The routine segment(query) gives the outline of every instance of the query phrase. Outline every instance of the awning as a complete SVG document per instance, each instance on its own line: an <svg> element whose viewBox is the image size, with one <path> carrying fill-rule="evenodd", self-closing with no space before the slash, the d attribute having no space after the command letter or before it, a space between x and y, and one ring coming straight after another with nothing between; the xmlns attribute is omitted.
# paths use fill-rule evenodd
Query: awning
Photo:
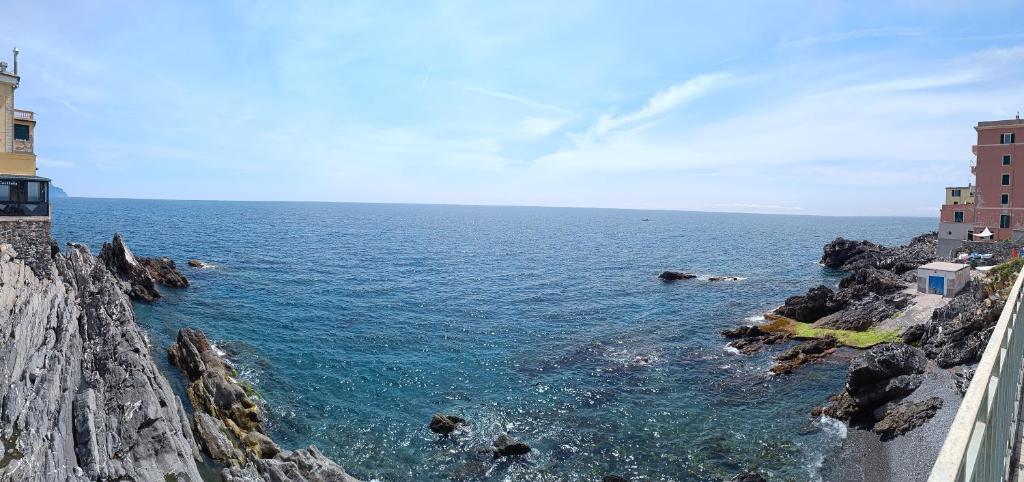
<svg viewBox="0 0 1024 482"><path fill-rule="evenodd" d="M975 234L976 237L989 237L993 236L993 234L989 229L987 226L981 233Z"/></svg>

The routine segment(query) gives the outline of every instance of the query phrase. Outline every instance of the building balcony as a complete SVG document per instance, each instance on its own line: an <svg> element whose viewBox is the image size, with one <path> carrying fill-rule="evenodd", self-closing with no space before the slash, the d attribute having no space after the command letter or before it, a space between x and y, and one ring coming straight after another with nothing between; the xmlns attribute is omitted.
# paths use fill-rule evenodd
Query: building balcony
<svg viewBox="0 0 1024 482"><path fill-rule="evenodd" d="M23 120L28 121L35 122L35 117L34 112L25 110L15 109L14 112L14 120Z"/></svg>

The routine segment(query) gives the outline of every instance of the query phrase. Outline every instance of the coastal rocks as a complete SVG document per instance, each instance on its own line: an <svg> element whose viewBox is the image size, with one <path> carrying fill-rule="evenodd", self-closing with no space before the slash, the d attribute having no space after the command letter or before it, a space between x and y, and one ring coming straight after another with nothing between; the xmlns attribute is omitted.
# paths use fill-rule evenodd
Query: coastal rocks
<svg viewBox="0 0 1024 482"><path fill-rule="evenodd" d="M441 435L442 437L446 437L456 430L457 426L465 423L465 420L459 417L440 413L433 414L433 416L429 425L430 430L434 433Z"/></svg>
<svg viewBox="0 0 1024 482"><path fill-rule="evenodd" d="M204 268L208 266L206 263L200 260L196 259L190 259L186 262L190 267L199 268Z"/></svg>
<svg viewBox="0 0 1024 482"><path fill-rule="evenodd" d="M741 278L734 276L711 276L707 278L709 282L732 281L739 281Z"/></svg>
<svg viewBox="0 0 1024 482"><path fill-rule="evenodd" d="M836 296L839 300L851 301L863 298L871 294L885 294L903 290L906 286L906 282L899 276L891 272L874 268L863 268L855 271L841 280L838 285L839 291Z"/></svg>
<svg viewBox="0 0 1024 482"><path fill-rule="evenodd" d="M664 271L658 276L662 281L666 282L670 282L680 280L692 279L697 277L697 275L692 273L673 271Z"/></svg>
<svg viewBox="0 0 1024 482"><path fill-rule="evenodd" d="M836 351L839 342L833 336L826 336L822 338L806 341L787 350L776 357L777 363L769 370L773 373L778 374L786 374L791 373L801 366L810 362L818 360Z"/></svg>
<svg viewBox="0 0 1024 482"><path fill-rule="evenodd" d="M0 434L7 449L0 471L0 480L201 480L196 464L200 457L182 405L152 359L144 333L136 323L131 303L116 278L83 246L70 244L66 252L54 255L48 276L36 276L22 261L0 245L0 305L6 306L4 323L0 323Z"/></svg>
<svg viewBox="0 0 1024 482"><path fill-rule="evenodd" d="M872 293L863 298L851 302L839 311L820 320L816 325L832 328L856 331L864 331L879 323L896 315L909 305L912 297L904 294L878 295Z"/></svg>
<svg viewBox="0 0 1024 482"><path fill-rule="evenodd" d="M607 475L602 478L601 482L630 482L629 479L619 476L611 475Z"/></svg>
<svg viewBox="0 0 1024 482"><path fill-rule="evenodd" d="M827 267L850 271L862 268L875 268L891 271L899 275L914 269L935 259L937 243L937 232L923 234L913 238L909 244L903 246L891 247L880 246L867 241L852 241L840 237L829 243L823 249L822 264Z"/></svg>
<svg viewBox="0 0 1024 482"><path fill-rule="evenodd" d="M197 410L203 411L221 420L228 429L240 440L253 430L265 434L265 428L258 405L251 399L233 378L234 371L217 354L201 331L185 328L179 331L176 342L168 350L170 362L182 370L190 382L186 390L188 397Z"/></svg>
<svg viewBox="0 0 1024 482"><path fill-rule="evenodd" d="M529 445L513 439L506 434L502 434L493 442L494 450L494 458L508 457L515 456L520 456L528 454L531 450Z"/></svg>
<svg viewBox="0 0 1024 482"><path fill-rule="evenodd" d="M873 431L881 436L881 440L886 441L908 432L924 424L933 417L943 405L943 400L938 397L933 397L915 402L903 402L887 410L884 415L874 426Z"/></svg>
<svg viewBox="0 0 1024 482"><path fill-rule="evenodd" d="M246 466L230 467L223 470L221 474L224 482L250 482L257 481L280 482L304 482L308 481L339 482L360 482L348 474L337 464L325 456L314 445L308 448L291 451L283 451L271 458L262 459L250 457Z"/></svg>
<svg viewBox="0 0 1024 482"><path fill-rule="evenodd" d="M753 353L759 350L765 345L772 345L788 339L787 335L783 333L772 333L766 332L753 325L746 325L730 330L725 330L721 332L722 336L734 340L729 343L729 346L744 354L748 354Z"/></svg>
<svg viewBox="0 0 1024 482"><path fill-rule="evenodd" d="M347 474L341 466L326 457L314 447L293 451L283 450L267 436L260 408L235 379L235 372L226 361L222 359L201 331L186 328L179 331L176 342L169 348L168 355L171 363L181 369L189 382L186 392L195 409L197 432L208 456L227 466L221 474L225 482L277 481L336 481L351 482L356 480ZM244 462L238 458L240 451L244 456Z"/></svg>
<svg viewBox="0 0 1024 482"><path fill-rule="evenodd" d="M835 312L842 308L834 303L834 291L822 285L809 290L805 295L792 296L786 299L783 305L775 310L775 313L800 322L810 323Z"/></svg>
<svg viewBox="0 0 1024 482"><path fill-rule="evenodd" d="M923 348L930 359L934 359L940 367L945 368L977 362L983 352L1005 302L998 293L987 294L988 290L978 283L972 282L965 290L951 300L946 306L938 308L933 312L930 332L922 335Z"/></svg>
<svg viewBox="0 0 1024 482"><path fill-rule="evenodd" d="M847 382L844 392L831 399L822 409L825 414L841 420L860 419L871 416L875 409L889 402L906 396L913 392L922 382L922 375L927 365L927 359L922 351L901 343L878 344L854 359L848 370Z"/></svg>
<svg viewBox="0 0 1024 482"><path fill-rule="evenodd" d="M109 270L120 280L122 288L131 298L149 302L153 301L161 296L154 285L158 283L171 287L179 288L189 286L188 280L177 269L173 261L167 258L158 259L138 257L134 255L124 242L119 232L115 234L111 243L104 243L98 257Z"/></svg>

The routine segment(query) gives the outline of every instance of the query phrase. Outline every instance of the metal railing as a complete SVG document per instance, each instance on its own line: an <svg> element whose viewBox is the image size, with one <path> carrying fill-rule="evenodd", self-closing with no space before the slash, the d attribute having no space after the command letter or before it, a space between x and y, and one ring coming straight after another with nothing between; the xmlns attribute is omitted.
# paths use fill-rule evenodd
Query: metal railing
<svg viewBox="0 0 1024 482"><path fill-rule="evenodd" d="M17 120L23 120L34 121L34 112L30 111L15 109L14 112L14 118Z"/></svg>
<svg viewBox="0 0 1024 482"><path fill-rule="evenodd" d="M929 482L1002 481L1009 480L1021 399L1022 369L1024 362L1024 326L1016 326L1022 310L1021 289L1024 273L1024 269L1018 275L960 406L929 477Z"/></svg>

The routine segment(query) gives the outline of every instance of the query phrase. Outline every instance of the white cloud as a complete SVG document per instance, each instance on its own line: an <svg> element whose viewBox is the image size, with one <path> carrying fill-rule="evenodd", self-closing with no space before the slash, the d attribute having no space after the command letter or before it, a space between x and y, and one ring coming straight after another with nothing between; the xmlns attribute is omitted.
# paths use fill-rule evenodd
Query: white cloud
<svg viewBox="0 0 1024 482"><path fill-rule="evenodd" d="M682 83L671 86L663 91L657 93L648 100L644 107L634 112L619 116L606 114L601 116L587 134L579 139L586 143L621 127L632 125L648 120L672 110L684 104L702 96L721 86L732 78L732 74L726 73L716 73L697 76Z"/></svg>
<svg viewBox="0 0 1024 482"><path fill-rule="evenodd" d="M532 108L556 111L566 114L572 114L569 110L561 107L536 101L525 97L503 92L486 89L478 87L469 87L468 90L484 95L515 102Z"/></svg>
<svg viewBox="0 0 1024 482"><path fill-rule="evenodd" d="M878 38L905 37L919 36L923 35L927 32L923 29L911 28L877 28L873 29L861 29L795 38L786 37L776 46L780 49L798 47L808 47L817 45L850 41L855 40Z"/></svg>

